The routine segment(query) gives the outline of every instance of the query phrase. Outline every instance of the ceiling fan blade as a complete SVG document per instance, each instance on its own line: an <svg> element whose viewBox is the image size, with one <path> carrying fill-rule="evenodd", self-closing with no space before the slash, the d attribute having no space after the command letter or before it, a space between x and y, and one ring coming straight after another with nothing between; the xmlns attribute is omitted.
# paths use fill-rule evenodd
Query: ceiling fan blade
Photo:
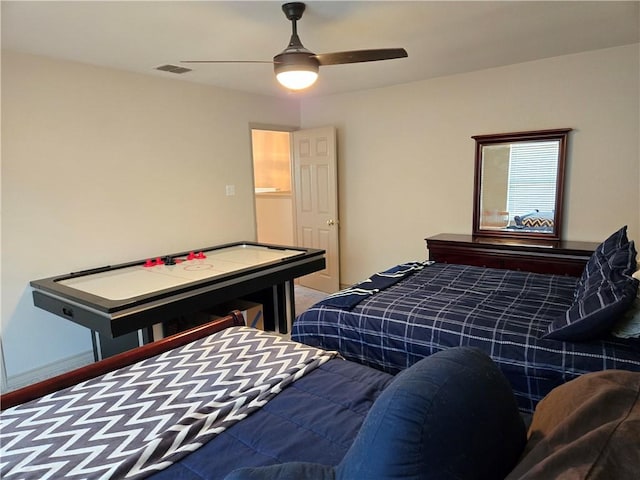
<svg viewBox="0 0 640 480"><path fill-rule="evenodd" d="M180 63L256 63L269 64L273 64L273 60L216 60L188 60L184 61L180 61Z"/></svg>
<svg viewBox="0 0 640 480"><path fill-rule="evenodd" d="M321 66L375 61L394 59L407 57L408 55L404 48L388 48L386 49L379 49L359 50L318 54L315 55Z"/></svg>

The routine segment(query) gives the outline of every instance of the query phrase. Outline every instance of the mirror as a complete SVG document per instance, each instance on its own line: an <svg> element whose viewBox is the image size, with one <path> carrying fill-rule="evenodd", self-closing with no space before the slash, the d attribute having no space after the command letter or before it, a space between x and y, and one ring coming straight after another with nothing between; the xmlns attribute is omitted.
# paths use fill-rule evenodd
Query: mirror
<svg viewBox="0 0 640 480"><path fill-rule="evenodd" d="M484 236L560 240L561 236L563 187L568 134L571 128L474 136L476 143L473 231L475 236Z"/></svg>

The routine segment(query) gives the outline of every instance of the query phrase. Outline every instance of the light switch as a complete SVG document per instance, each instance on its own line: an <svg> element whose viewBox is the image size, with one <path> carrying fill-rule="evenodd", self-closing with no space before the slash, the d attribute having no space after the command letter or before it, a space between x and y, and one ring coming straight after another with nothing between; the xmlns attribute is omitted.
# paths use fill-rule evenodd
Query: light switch
<svg viewBox="0 0 640 480"><path fill-rule="evenodd" d="M235 185L226 185L225 189L226 191L226 196L234 196L235 194Z"/></svg>

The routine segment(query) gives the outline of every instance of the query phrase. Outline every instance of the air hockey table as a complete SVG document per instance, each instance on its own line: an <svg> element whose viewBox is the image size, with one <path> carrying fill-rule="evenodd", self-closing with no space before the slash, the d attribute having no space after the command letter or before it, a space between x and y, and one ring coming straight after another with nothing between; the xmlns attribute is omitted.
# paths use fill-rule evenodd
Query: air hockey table
<svg viewBox="0 0 640 480"><path fill-rule="evenodd" d="M31 281L34 304L38 307L91 329L96 360L106 357L162 337L162 323L193 313L206 310L234 299L242 298L261 303L263 307L265 327L286 333L295 315L293 280L298 277L325 269L325 250L296 247L270 245L253 242L239 242L167 255L157 256L143 260L77 272Z"/></svg>

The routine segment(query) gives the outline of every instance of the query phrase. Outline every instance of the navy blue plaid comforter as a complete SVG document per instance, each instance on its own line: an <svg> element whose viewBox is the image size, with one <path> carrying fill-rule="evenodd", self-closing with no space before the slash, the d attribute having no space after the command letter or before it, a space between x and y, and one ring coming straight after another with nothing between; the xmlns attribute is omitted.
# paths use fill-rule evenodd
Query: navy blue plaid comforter
<svg viewBox="0 0 640 480"><path fill-rule="evenodd" d="M555 387L584 373L606 369L620 369L640 371L640 350L637 344L611 338L588 342L572 343L540 338L554 319L565 312L572 302L577 278L459 265L436 263L365 299L352 308L340 308L323 305L314 306L295 319L292 334L293 339L310 345L340 352L345 358L394 373L437 351L457 346L473 346L481 349L495 361L510 381L521 409L531 413L539 400Z"/></svg>

